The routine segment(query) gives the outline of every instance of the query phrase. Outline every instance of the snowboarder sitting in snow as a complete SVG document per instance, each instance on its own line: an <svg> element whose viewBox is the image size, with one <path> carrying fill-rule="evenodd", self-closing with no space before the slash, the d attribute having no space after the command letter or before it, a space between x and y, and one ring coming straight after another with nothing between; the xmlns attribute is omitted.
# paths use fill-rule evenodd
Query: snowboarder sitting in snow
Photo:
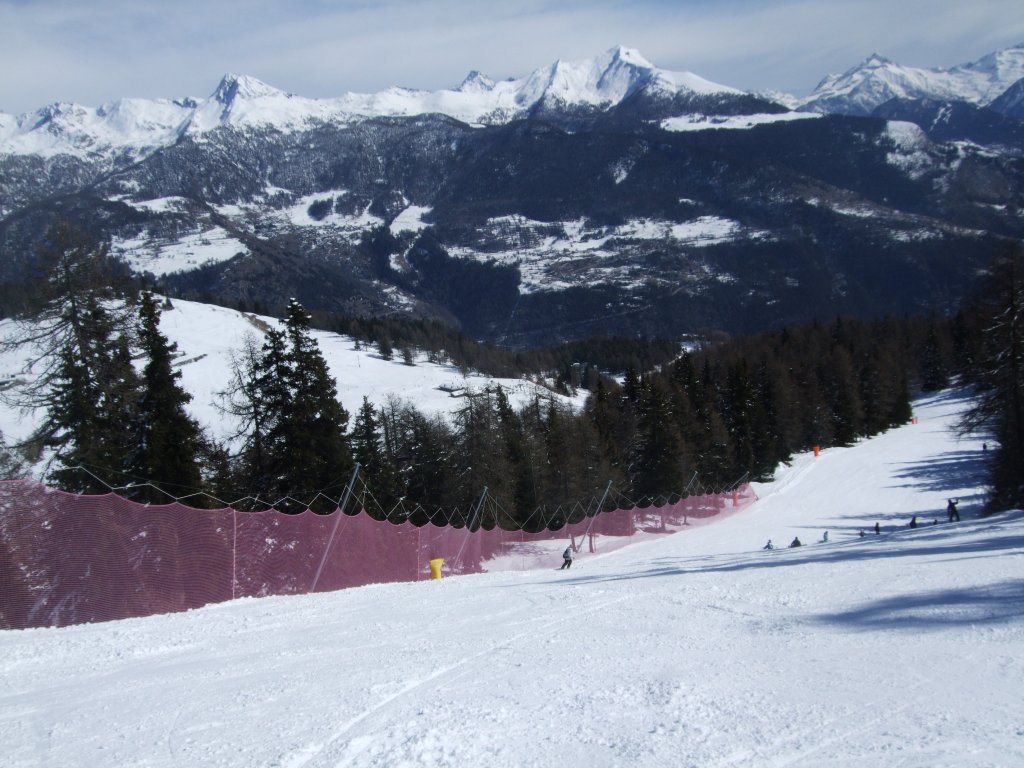
<svg viewBox="0 0 1024 768"><path fill-rule="evenodd" d="M949 498L947 508L948 522L960 521L960 517L957 508L958 500Z"/></svg>
<svg viewBox="0 0 1024 768"><path fill-rule="evenodd" d="M799 539L798 537L795 537L789 546L789 548L799 547L803 545L802 544Z"/></svg>
<svg viewBox="0 0 1024 768"><path fill-rule="evenodd" d="M769 539L763 549L767 550L771 550L774 549L774 546L771 539Z"/></svg>
<svg viewBox="0 0 1024 768"><path fill-rule="evenodd" d="M563 553L563 563L559 570L564 569L569 569L571 566L573 558L572 555L572 548L570 544Z"/></svg>
<svg viewBox="0 0 1024 768"><path fill-rule="evenodd" d="M824 531L822 539L822 543L828 543L829 539L828 531Z"/></svg>
<svg viewBox="0 0 1024 768"><path fill-rule="evenodd" d="M913 529L917 527L917 521L916 516L917 515L913 516L909 524L909 527Z"/></svg>

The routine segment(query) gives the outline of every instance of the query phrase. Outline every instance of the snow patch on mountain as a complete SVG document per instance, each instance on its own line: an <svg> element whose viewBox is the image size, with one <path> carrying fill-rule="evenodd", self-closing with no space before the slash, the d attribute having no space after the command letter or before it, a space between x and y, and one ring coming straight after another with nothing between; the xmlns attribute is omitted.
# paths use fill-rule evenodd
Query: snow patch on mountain
<svg viewBox="0 0 1024 768"><path fill-rule="evenodd" d="M359 212L352 214L338 213L335 201L348 195L348 190L333 190L302 196L289 205L278 211L271 213L269 217L281 224L302 227L328 227L345 233L356 240L366 231L382 224L384 220L369 212L370 204L366 204ZM310 214L315 204L325 205L329 211L322 217L317 218Z"/></svg>
<svg viewBox="0 0 1024 768"><path fill-rule="evenodd" d="M666 130L679 132L688 131L700 131L717 129L744 130L753 128L762 125L817 118L822 116L819 112L793 112L774 114L758 114L729 116L687 115L666 119L661 122L661 127Z"/></svg>
<svg viewBox="0 0 1024 768"><path fill-rule="evenodd" d="M897 121L888 121L884 135L893 145L892 151L887 154L887 162L899 168L912 178L921 178L933 165L928 150L930 143L925 133L920 127L913 123Z"/></svg>
<svg viewBox="0 0 1024 768"><path fill-rule="evenodd" d="M179 196L168 196L170 197L157 198L146 200L133 200L129 198L122 198L121 201L138 210L153 213L171 213L179 211L185 208L190 202L184 198Z"/></svg>
<svg viewBox="0 0 1024 768"><path fill-rule="evenodd" d="M623 258L623 249L629 251L629 243L659 241L668 241L691 248L698 248L745 239L767 239L772 235L762 230L752 230L735 221L714 216L704 216L685 222L644 219L634 219L615 227L590 226L585 219L557 223L534 221L520 215L491 218L482 229L488 239L502 243L504 247L481 249L466 247L450 248L450 256L518 265L521 280L519 289L523 294L561 290L580 284L638 284L645 278L643 266Z"/></svg>
<svg viewBox="0 0 1024 768"><path fill-rule="evenodd" d="M394 234L399 234L403 232L418 232L427 227L430 226L429 222L424 221L424 217L428 215L433 208L420 206L410 205L399 214L392 222L390 226L390 231Z"/></svg>
<svg viewBox="0 0 1024 768"><path fill-rule="evenodd" d="M209 265L227 261L239 255L249 254L248 247L219 226L206 230L187 234L173 240L153 236L145 232L134 238L112 238L111 254L122 259L135 272L147 272L159 277L174 273L190 271Z"/></svg>

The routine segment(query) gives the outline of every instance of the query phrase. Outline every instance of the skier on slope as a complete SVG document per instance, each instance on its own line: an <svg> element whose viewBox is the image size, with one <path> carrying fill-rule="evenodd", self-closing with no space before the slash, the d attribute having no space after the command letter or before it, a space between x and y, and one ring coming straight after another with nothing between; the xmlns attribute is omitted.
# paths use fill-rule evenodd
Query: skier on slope
<svg viewBox="0 0 1024 768"><path fill-rule="evenodd" d="M955 521L960 522L960 516L957 507L958 499L948 499L947 511L948 521L951 522Z"/></svg>
<svg viewBox="0 0 1024 768"><path fill-rule="evenodd" d="M762 548L766 550L770 550L774 549L774 546L771 539L768 539L766 545Z"/></svg>
<svg viewBox="0 0 1024 768"><path fill-rule="evenodd" d="M571 568L572 563L573 559L572 554L572 549L571 545L566 547L565 551L563 553L563 563L559 570L563 569L567 569Z"/></svg>

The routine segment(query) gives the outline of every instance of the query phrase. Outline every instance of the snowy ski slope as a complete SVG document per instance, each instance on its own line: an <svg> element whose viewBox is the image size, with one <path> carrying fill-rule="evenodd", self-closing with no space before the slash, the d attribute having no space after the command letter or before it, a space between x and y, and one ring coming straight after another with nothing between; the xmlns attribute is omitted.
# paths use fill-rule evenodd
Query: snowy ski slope
<svg viewBox="0 0 1024 768"><path fill-rule="evenodd" d="M799 456L759 490L760 499L749 510L718 522L605 555L582 553L570 571L558 571L560 543L551 553L551 570L448 578L439 581L371 586L331 594L242 600L181 614L70 628L0 632L0 738L6 767L331 766L646 766L720 768L731 766L1024 766L1024 514L1016 511L981 520L983 453L980 439L959 440L948 430L963 402L949 394L916 403L917 422L852 447ZM963 523L945 523L943 511L947 497L958 496ZM768 537L782 546L798 534L806 547L762 551ZM912 531L905 525L915 513L924 526Z"/></svg>

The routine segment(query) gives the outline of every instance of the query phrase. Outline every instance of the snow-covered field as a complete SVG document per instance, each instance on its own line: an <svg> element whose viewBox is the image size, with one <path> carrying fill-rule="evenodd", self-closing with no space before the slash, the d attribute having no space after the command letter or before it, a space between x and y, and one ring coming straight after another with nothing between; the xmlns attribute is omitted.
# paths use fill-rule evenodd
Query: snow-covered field
<svg viewBox="0 0 1024 768"><path fill-rule="evenodd" d="M8 767L332 766L647 766L721 768L728 766L1024 766L1024 588L1024 512L979 519L984 452L978 439L957 440L948 430L963 402L948 394L915 404L919 421L853 447L796 457L748 510L717 523L608 554L582 554L570 571L546 570L372 586L328 594L243 600L180 614L69 628L0 632L0 737ZM959 496L963 523L945 523L945 500ZM768 537L782 546L798 535L806 547L762 551ZM924 526L907 529L914 514Z"/></svg>

